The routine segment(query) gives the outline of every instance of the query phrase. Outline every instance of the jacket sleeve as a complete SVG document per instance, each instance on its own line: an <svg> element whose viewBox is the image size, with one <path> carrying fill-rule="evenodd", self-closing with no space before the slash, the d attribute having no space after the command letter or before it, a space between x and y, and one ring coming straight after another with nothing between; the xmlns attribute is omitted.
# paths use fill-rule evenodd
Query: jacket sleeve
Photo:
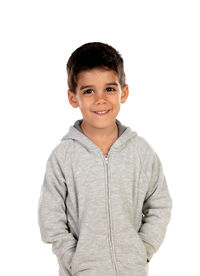
<svg viewBox="0 0 200 276"><path fill-rule="evenodd" d="M143 213L142 224L140 229L139 234L145 245L147 253L147 261L149 262L154 253L157 251L164 239L166 231L171 215L172 204L172 200L168 190L166 179L163 170L160 160L155 151L154 153L153 164L152 164L150 176L148 189L143 206Z"/></svg>
<svg viewBox="0 0 200 276"><path fill-rule="evenodd" d="M47 161L46 170L40 195L39 203L38 208L38 220L41 236L43 242L52 244L52 250L54 254L58 257L59 262L62 262L64 269L71 271L70 263L77 243L77 241L73 235L69 231L67 224L67 211L65 201L67 193L67 188L65 176L63 170L63 165L62 158L55 155L57 154L53 151Z"/></svg>

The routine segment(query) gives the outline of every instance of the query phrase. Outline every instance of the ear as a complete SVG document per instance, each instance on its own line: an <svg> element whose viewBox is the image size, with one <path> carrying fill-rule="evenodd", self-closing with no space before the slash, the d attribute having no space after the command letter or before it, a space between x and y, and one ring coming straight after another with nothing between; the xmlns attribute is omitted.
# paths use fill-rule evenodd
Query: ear
<svg viewBox="0 0 200 276"><path fill-rule="evenodd" d="M129 93L129 89L127 84L126 84L122 91L121 96L121 103L125 103L125 102L128 97Z"/></svg>
<svg viewBox="0 0 200 276"><path fill-rule="evenodd" d="M68 90L68 99L69 103L73 106L71 107L77 108L79 106L76 96L72 91Z"/></svg>

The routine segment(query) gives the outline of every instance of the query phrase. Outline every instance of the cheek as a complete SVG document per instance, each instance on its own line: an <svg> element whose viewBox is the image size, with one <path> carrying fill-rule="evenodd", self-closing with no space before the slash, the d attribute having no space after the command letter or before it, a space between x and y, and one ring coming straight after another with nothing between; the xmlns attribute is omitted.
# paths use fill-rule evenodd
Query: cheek
<svg viewBox="0 0 200 276"><path fill-rule="evenodd" d="M81 101L79 107L80 105L81 110L85 110L86 111L90 109L90 103L89 105L88 101Z"/></svg>
<svg viewBox="0 0 200 276"><path fill-rule="evenodd" d="M114 100L113 98L113 104L116 106L120 106L121 99L119 95L118 98L117 96Z"/></svg>
<svg viewBox="0 0 200 276"><path fill-rule="evenodd" d="M118 93L114 95L113 94L112 101L116 104L120 103L121 97L121 93Z"/></svg>

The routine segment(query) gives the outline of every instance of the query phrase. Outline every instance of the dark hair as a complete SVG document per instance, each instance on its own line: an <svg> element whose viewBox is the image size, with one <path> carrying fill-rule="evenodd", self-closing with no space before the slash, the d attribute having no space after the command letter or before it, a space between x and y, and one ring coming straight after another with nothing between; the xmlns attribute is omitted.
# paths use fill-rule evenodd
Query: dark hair
<svg viewBox="0 0 200 276"><path fill-rule="evenodd" d="M71 55L67 63L66 68L68 76L68 84L69 90L76 94L77 80L77 76L79 72L84 70L91 69L97 67L105 67L108 69L114 70L118 75L119 80L122 90L125 85L125 75L124 71L123 60L121 56L118 51L111 46L107 44L99 42L91 42L83 45L76 49Z"/></svg>

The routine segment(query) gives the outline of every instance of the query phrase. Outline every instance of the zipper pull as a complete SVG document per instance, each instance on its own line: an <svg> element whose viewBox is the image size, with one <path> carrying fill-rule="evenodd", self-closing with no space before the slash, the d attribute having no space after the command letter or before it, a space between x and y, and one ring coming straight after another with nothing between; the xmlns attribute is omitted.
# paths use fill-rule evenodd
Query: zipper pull
<svg viewBox="0 0 200 276"><path fill-rule="evenodd" d="M108 154L107 156L106 154L105 159L106 165L108 162Z"/></svg>

